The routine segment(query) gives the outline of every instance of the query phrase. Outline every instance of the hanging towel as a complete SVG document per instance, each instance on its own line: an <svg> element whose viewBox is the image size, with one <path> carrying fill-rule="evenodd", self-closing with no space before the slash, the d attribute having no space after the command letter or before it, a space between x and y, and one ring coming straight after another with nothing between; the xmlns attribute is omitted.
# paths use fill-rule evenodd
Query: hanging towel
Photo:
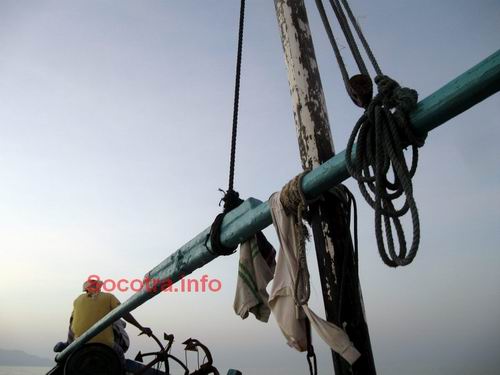
<svg viewBox="0 0 500 375"><path fill-rule="evenodd" d="M305 317L309 319L312 327L322 339L327 344L336 352L340 354L348 363L352 364L359 358L360 354L350 340L346 332L337 326L319 317L307 305L297 306L294 299L294 287L298 269L298 261L296 251L298 243L294 229L296 219L293 215L287 216L281 203L279 193L274 193L269 200L273 223L277 232L280 248L269 303L272 312L289 345L302 352L307 350L307 335Z"/></svg>
<svg viewBox="0 0 500 375"><path fill-rule="evenodd" d="M250 313L254 314L257 319L263 322L267 322L270 314L270 309L268 301L269 296L265 288L273 277L275 265L275 258L276 252L267 240L263 234L259 232L254 236L240 245L240 254L237 285L233 307L235 312L243 319L247 318Z"/></svg>

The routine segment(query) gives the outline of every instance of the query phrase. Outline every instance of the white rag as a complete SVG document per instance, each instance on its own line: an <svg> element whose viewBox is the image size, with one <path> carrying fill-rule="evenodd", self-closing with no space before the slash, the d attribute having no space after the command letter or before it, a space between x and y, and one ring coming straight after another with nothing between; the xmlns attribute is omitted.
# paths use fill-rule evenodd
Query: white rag
<svg viewBox="0 0 500 375"><path fill-rule="evenodd" d="M339 354L351 365L359 358L360 354L350 340L346 332L337 326L321 318L312 311L307 305L297 306L294 300L294 288L298 267L298 261L296 251L298 243L294 229L296 219L293 215L287 216L280 201L280 193L274 193L269 200L273 223L277 233L280 244L280 248L269 302L271 310L290 346L302 352L307 350L307 339L306 326L304 314L309 319L311 326L329 347Z"/></svg>
<svg viewBox="0 0 500 375"><path fill-rule="evenodd" d="M243 319L247 318L250 313L254 314L257 319L263 322L267 322L270 314L270 309L268 301L269 296L265 288L273 277L274 271L266 262L260 251L255 235L240 245L240 254L237 285L235 297L233 306L236 313Z"/></svg>

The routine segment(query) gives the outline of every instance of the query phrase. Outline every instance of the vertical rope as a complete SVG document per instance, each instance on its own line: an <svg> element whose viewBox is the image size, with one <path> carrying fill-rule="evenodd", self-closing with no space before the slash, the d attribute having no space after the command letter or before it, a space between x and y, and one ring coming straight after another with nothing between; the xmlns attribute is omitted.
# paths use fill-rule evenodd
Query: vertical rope
<svg viewBox="0 0 500 375"><path fill-rule="evenodd" d="M236 250L237 246L233 247L226 247L221 243L220 238L221 225L226 213L235 208L244 201L239 198L239 194L234 189L235 157L236 149L238 118L240 85L241 76L242 54L244 27L245 5L245 0L241 0L239 22L237 56L235 82L233 112L232 129L229 173L228 190L225 192L221 189L218 189L225 193L223 197L219 203L224 202L224 208L222 213L217 216L212 224L210 232L205 242L206 249L215 255L230 255ZM210 239L211 249L206 245Z"/></svg>
<svg viewBox="0 0 500 375"><path fill-rule="evenodd" d="M241 72L242 52L243 42L244 26L245 4L245 0L241 0L240 11L239 25L237 58L235 83L234 100L233 110L232 133L231 143L229 176L228 191L232 191L234 184L235 156L236 150L237 130L238 120L239 100L240 84Z"/></svg>

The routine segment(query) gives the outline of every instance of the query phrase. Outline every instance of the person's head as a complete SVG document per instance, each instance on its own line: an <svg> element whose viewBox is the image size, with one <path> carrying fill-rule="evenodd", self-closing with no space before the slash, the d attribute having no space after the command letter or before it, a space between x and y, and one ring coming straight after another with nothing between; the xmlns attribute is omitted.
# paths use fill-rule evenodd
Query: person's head
<svg viewBox="0 0 500 375"><path fill-rule="evenodd" d="M90 295L94 295L98 294L101 290L103 284L101 280L95 279L88 279L84 282L83 287L83 291Z"/></svg>

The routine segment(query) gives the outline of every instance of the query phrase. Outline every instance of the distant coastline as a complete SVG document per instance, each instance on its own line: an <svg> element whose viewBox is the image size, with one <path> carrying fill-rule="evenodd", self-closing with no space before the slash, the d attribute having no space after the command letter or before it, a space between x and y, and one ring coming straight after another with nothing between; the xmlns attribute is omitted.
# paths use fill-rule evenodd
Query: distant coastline
<svg viewBox="0 0 500 375"><path fill-rule="evenodd" d="M28 367L37 366L45 366L49 367L54 365L54 361L50 359L46 358L39 357L35 355L30 354L20 350L10 350L0 349L0 366L24 366Z"/></svg>

